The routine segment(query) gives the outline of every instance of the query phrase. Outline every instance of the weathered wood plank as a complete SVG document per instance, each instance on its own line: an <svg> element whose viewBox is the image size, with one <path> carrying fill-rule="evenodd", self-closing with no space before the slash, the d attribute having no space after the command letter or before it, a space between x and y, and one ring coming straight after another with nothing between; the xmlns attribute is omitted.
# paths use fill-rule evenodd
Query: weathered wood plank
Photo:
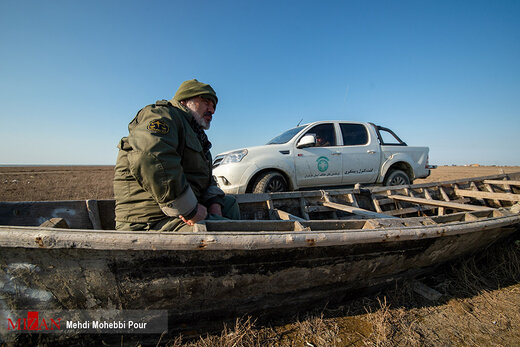
<svg viewBox="0 0 520 347"><path fill-rule="evenodd" d="M364 226L366 221L325 221L322 230L309 232L295 232L295 221L205 221L208 231L203 233L183 232L172 233L156 232L136 232L93 230L48 229L35 227L0 226L0 241L4 247L97 249L124 250L200 250L202 244L205 250L242 250L289 248L315 246L333 246L366 243L414 240L428 238L436 238L440 235L458 235L499 228L520 223L520 215L505 216L498 218L488 218L470 223L448 223L452 221L464 221L465 213L432 218L435 222L442 223L436 226L403 228L398 226L388 227L383 231L371 231L364 227L357 229L362 222ZM374 219L373 221L384 224L394 221L399 224L399 219ZM318 225L321 223L301 222L304 227ZM476 216L482 214L498 211L491 210L476 212ZM331 223L336 224L339 229L329 229ZM346 225L358 230L345 230ZM313 240L312 245L308 241Z"/></svg>
<svg viewBox="0 0 520 347"><path fill-rule="evenodd" d="M375 218L395 218L395 217L384 214L371 211L363 209L356 207L340 204L332 202L323 202L323 206L330 207L339 210L351 213L358 215L370 217Z"/></svg>
<svg viewBox="0 0 520 347"><path fill-rule="evenodd" d="M40 225L40 227L55 228L69 229L69 227L65 220L62 218L52 218L44 222Z"/></svg>
<svg viewBox="0 0 520 347"><path fill-rule="evenodd" d="M393 210L385 211L382 213L392 216L398 216L413 213L417 213L423 211L427 211L433 209L437 207L408 207L410 208L405 208Z"/></svg>
<svg viewBox="0 0 520 347"><path fill-rule="evenodd" d="M478 187L477 186L473 180L471 183L470 181L470 187L472 191L480 191ZM483 205L486 205L486 201L482 199L477 199L478 202ZM460 187L456 187L457 189Z"/></svg>
<svg viewBox="0 0 520 347"><path fill-rule="evenodd" d="M306 206L305 209L307 213L325 212L329 212L333 210L332 208L327 207L323 206L311 205L310 206Z"/></svg>
<svg viewBox="0 0 520 347"><path fill-rule="evenodd" d="M99 211L97 200L86 200L86 206L89 218L92 224L93 228L93 229L98 230L102 229L101 221Z"/></svg>
<svg viewBox="0 0 520 347"><path fill-rule="evenodd" d="M520 201L520 194L504 193L493 193L489 192L475 191L459 189L455 189L455 194L459 196L467 197L471 197L479 199L505 200L508 201Z"/></svg>
<svg viewBox="0 0 520 347"><path fill-rule="evenodd" d="M426 188L423 189L425 197L425 198L429 200L434 200L432 196L431 195L430 191ZM438 209L437 212L438 215L441 216L445 214L445 208L441 206L437 207L433 207Z"/></svg>
<svg viewBox="0 0 520 347"><path fill-rule="evenodd" d="M441 196L444 201L450 201L450 199L449 197L442 186L439 186L438 189L439 193L440 191ZM438 215L440 216L445 214L446 212L444 207L439 207L438 210Z"/></svg>
<svg viewBox="0 0 520 347"><path fill-rule="evenodd" d="M348 196L350 203L351 201L352 206L357 207L359 207L357 200L354 194L349 194L346 196Z"/></svg>
<svg viewBox="0 0 520 347"><path fill-rule="evenodd" d="M448 195L442 186L438 186L440 187L438 188L440 193L441 193L442 198L446 201L450 201L450 199Z"/></svg>
<svg viewBox="0 0 520 347"><path fill-rule="evenodd" d="M496 193L495 192L493 188L492 185L491 185L487 183L484 184L484 185L487 191L492 193ZM502 207L502 205L500 201L500 200L495 199L493 200L495 204L499 207Z"/></svg>
<svg viewBox="0 0 520 347"><path fill-rule="evenodd" d="M434 187L439 186L440 183L445 186L451 185L457 183L467 183L471 181L481 181L489 179L496 179L512 177L518 179L520 172L515 173L503 174L485 176L468 178L464 178L439 182L432 182L419 184L414 184L413 187L415 188ZM384 191L391 190L396 191L403 188L400 186L395 186L396 188L386 186L384 187L374 187L370 189L373 193L378 193Z"/></svg>
<svg viewBox="0 0 520 347"><path fill-rule="evenodd" d="M470 211L474 211L487 210L491 209L489 207L472 205L441 201L437 200L431 200L420 198L414 198L406 196L398 195L391 195L388 197L398 201L403 201L413 203L420 205L440 206L457 210Z"/></svg>
<svg viewBox="0 0 520 347"><path fill-rule="evenodd" d="M321 192L322 196L322 200L325 200L325 202L330 203L331 203L330 197L328 192L324 190L319 191ZM338 216L336 212L336 210L335 208L332 212L332 215L334 219L338 219Z"/></svg>
<svg viewBox="0 0 520 347"><path fill-rule="evenodd" d="M446 209L444 207L432 206L424 206L420 207L411 207L393 210L383 211L382 213L389 215L395 216L399 216L412 213L428 211L438 208L439 210L444 209ZM469 202L469 199L465 198L461 199L452 201L452 202L459 203L464 203ZM445 214L439 214L439 216L443 216Z"/></svg>
<svg viewBox="0 0 520 347"><path fill-rule="evenodd" d="M392 199L388 199L387 196L388 195L377 195L373 194L372 197L372 199L376 199L379 206L390 204L395 204L395 203Z"/></svg>
<svg viewBox="0 0 520 347"><path fill-rule="evenodd" d="M520 186L520 181L506 180L484 180L484 183L498 185L509 185Z"/></svg>
<svg viewBox="0 0 520 347"><path fill-rule="evenodd" d="M373 194L372 197L373 204L376 210L376 212L381 213L383 212L379 199L377 199Z"/></svg>
<svg viewBox="0 0 520 347"><path fill-rule="evenodd" d="M274 215L275 216L282 220L290 220L303 222L301 221L307 221L304 219L299 217L282 210L278 209L271 209L271 210Z"/></svg>
<svg viewBox="0 0 520 347"><path fill-rule="evenodd" d="M303 231L310 232L311 230L311 228L307 226L302 225L299 221L294 221L294 231Z"/></svg>

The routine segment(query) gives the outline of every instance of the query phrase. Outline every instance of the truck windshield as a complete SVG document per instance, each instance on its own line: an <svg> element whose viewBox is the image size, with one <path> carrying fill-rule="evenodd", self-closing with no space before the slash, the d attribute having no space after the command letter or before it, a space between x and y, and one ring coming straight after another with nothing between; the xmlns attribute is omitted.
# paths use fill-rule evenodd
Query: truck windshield
<svg viewBox="0 0 520 347"><path fill-rule="evenodd" d="M282 144L286 143L290 140L299 132L306 126L304 125L305 126L300 126L286 131L280 135L279 135L268 142L267 145L274 144Z"/></svg>

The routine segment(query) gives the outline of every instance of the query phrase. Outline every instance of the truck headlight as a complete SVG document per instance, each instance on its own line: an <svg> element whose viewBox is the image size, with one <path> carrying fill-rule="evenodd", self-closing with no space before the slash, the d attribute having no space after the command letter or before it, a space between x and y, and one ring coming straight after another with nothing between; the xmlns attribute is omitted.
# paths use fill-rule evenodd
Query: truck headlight
<svg viewBox="0 0 520 347"><path fill-rule="evenodd" d="M220 165L223 165L228 163L232 163L239 162L247 155L248 151L245 149L242 150L234 151L227 154L221 162Z"/></svg>

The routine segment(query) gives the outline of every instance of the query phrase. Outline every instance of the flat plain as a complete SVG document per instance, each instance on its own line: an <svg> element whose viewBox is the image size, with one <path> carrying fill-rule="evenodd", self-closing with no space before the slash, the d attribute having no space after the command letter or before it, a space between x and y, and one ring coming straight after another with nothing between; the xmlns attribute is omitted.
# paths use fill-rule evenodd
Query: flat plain
<svg viewBox="0 0 520 347"><path fill-rule="evenodd" d="M169 341L158 341L157 345L176 346L361 346L481 346L511 346L520 344L520 232L516 232L513 237L478 254L441 267L433 274L419 280L442 294L441 299L432 302L415 293L412 283L397 283L381 292L369 293L337 307L327 307L266 326L256 325L255 320L245 317L221 332L190 340L179 338ZM82 200L87 199L113 199L112 181L114 166L36 166L32 167L0 167L0 201ZM510 167L480 166L440 166L426 179L418 179L414 183L421 183L516 172L520 172L520 166Z"/></svg>
<svg viewBox="0 0 520 347"><path fill-rule="evenodd" d="M0 201L33 201L58 200L113 199L113 190L112 181L114 173L114 166L29 166L25 167L13 166L0 167ZM484 176L502 173L520 172L520 166L499 167L495 166L441 166L431 171L431 176L425 179L418 179L413 183L420 183L441 181L459 178Z"/></svg>

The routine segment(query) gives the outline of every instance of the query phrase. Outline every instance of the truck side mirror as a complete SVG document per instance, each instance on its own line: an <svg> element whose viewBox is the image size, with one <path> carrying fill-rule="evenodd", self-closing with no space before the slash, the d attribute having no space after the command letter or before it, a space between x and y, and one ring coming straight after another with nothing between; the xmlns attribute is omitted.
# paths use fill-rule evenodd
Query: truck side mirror
<svg viewBox="0 0 520 347"><path fill-rule="evenodd" d="M301 148L312 147L316 145L316 135L314 134L307 134L300 139L296 147L299 148Z"/></svg>

